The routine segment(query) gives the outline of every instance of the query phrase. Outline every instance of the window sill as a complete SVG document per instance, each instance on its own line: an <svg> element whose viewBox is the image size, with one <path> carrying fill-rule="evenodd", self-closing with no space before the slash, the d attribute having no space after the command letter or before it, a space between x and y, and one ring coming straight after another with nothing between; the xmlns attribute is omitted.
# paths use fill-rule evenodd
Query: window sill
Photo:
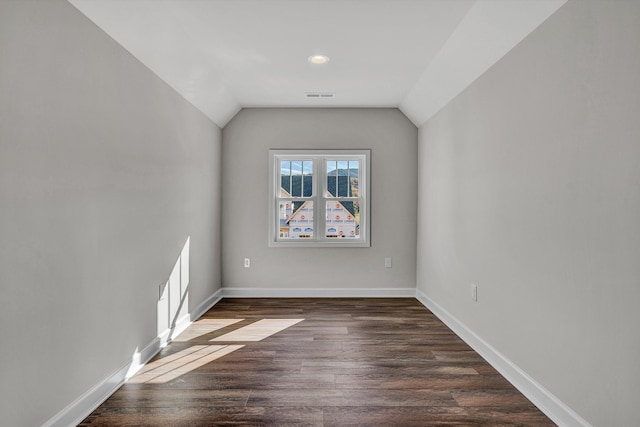
<svg viewBox="0 0 640 427"><path fill-rule="evenodd" d="M269 247L292 248L308 247L311 248L363 248L370 247L370 243L368 241L358 241L289 241L277 241L269 243Z"/></svg>

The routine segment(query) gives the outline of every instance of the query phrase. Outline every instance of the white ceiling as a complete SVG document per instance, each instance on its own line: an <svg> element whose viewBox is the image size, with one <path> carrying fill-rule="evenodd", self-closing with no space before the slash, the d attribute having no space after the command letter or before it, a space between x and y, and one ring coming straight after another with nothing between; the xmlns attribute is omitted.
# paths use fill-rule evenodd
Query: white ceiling
<svg viewBox="0 0 640 427"><path fill-rule="evenodd" d="M398 107L419 127L559 8L565 0L68 0L77 8L144 64L222 128L242 107ZM330 62L322 65L310 65L306 59L315 53L330 56ZM307 99L305 92L335 92L335 99Z"/></svg>

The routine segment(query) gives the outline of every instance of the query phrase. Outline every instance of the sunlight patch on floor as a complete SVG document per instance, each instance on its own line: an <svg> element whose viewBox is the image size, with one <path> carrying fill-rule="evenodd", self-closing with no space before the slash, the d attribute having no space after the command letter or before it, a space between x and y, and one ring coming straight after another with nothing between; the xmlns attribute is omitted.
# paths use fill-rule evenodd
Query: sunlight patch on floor
<svg viewBox="0 0 640 427"><path fill-rule="evenodd" d="M263 319L256 322L210 340L212 342L219 341L234 342L259 341L290 327L304 320L305 319Z"/></svg>
<svg viewBox="0 0 640 427"><path fill-rule="evenodd" d="M168 382L180 376L188 373L206 364L235 351L245 346L243 345L196 345L148 364L135 376L128 381L130 384L160 384Z"/></svg>
<svg viewBox="0 0 640 427"><path fill-rule="evenodd" d="M177 337L173 339L173 342L185 342L234 324L242 321L245 319L202 319L195 322L191 325L182 333Z"/></svg>
<svg viewBox="0 0 640 427"><path fill-rule="evenodd" d="M202 344L191 346L176 353L170 354L146 365L134 376L127 381L131 384L163 384L171 381L246 346L218 344L212 345ZM255 342L260 341L303 321L305 319L262 319L215 338L209 341L242 342ZM194 323L173 341L178 342L187 342L198 338L209 333L234 325L246 319L209 319L205 318Z"/></svg>

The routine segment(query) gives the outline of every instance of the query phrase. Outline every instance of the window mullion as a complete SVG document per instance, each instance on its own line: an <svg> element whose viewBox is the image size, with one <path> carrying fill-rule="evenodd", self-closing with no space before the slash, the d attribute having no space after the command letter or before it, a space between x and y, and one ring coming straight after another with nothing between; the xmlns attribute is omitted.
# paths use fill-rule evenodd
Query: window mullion
<svg viewBox="0 0 640 427"><path fill-rule="evenodd" d="M314 160L314 165L317 171L316 188L315 187L316 192L314 194L316 207L315 210L316 214L313 216L317 226L316 231L316 241L323 241L323 232L325 225L325 219L323 214L322 205L322 195L324 191L324 180L323 163L323 159L316 157Z"/></svg>
<svg viewBox="0 0 640 427"><path fill-rule="evenodd" d="M351 198L355 196L353 194L352 181L352 174L351 172L352 160L348 160L350 161L347 161L347 191L346 195Z"/></svg>

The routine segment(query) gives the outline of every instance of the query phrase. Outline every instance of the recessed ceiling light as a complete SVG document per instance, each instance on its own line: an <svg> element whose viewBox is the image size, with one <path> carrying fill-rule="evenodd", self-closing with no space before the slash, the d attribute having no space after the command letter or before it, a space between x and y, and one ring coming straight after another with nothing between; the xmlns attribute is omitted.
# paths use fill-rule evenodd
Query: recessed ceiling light
<svg viewBox="0 0 640 427"><path fill-rule="evenodd" d="M330 58L324 55L313 55L308 58L308 62L312 63L313 64L324 64L328 62Z"/></svg>

